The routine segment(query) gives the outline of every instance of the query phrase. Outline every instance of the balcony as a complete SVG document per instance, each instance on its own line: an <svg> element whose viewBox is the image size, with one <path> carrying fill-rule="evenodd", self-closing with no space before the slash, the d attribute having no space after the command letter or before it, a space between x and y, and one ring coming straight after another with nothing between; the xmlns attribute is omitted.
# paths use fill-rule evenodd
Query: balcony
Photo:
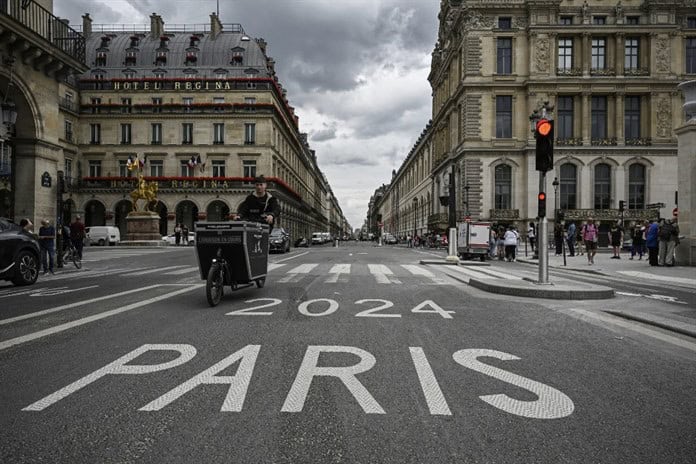
<svg viewBox="0 0 696 464"><path fill-rule="evenodd" d="M555 143L557 147L558 146L582 146L583 143L582 138L578 137L577 138L573 138L557 139Z"/></svg>
<svg viewBox="0 0 696 464"><path fill-rule="evenodd" d="M76 102L72 99L68 99L63 97L64 98L59 99L59 108L75 115L76 117L78 110L78 106Z"/></svg>
<svg viewBox="0 0 696 464"><path fill-rule="evenodd" d="M650 75L650 71L649 68L645 67L640 67L642 68L628 68L624 69L624 75L627 76L646 76Z"/></svg>
<svg viewBox="0 0 696 464"><path fill-rule="evenodd" d="M617 144L617 140L614 136L609 138L595 138L591 139L591 145L594 146L616 146Z"/></svg>
<svg viewBox="0 0 696 464"><path fill-rule="evenodd" d="M651 146L651 138L647 137L649 138L633 138L629 139L629 138L625 139L625 145L628 146Z"/></svg>
<svg viewBox="0 0 696 464"><path fill-rule="evenodd" d="M491 220L516 220L520 219L519 209L490 209L489 212L489 216Z"/></svg>
<svg viewBox="0 0 696 464"><path fill-rule="evenodd" d="M616 74L615 69L613 68L592 68L589 73L593 76L615 76Z"/></svg>
<svg viewBox="0 0 696 464"><path fill-rule="evenodd" d="M573 67L575 68L558 68L556 71L557 76L581 76L582 74L582 68L577 68Z"/></svg>
<svg viewBox="0 0 696 464"><path fill-rule="evenodd" d="M4 32L16 32L7 37L7 46L16 50L25 50L21 52L23 61L33 61L35 66L39 69L43 67L45 72L50 75L70 69L81 73L87 70L85 63L85 40L84 36L45 9L36 2L28 2L21 0L2 0L0 4L0 29ZM36 41L41 38L58 51L62 52L70 59L66 60L53 54L49 48ZM23 28L32 33L25 35ZM23 27L18 28L17 23Z"/></svg>

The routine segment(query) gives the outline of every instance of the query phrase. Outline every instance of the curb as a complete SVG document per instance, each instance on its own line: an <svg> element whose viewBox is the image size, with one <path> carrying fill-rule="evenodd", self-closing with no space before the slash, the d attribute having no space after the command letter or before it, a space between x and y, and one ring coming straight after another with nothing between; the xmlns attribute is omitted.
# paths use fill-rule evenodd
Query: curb
<svg viewBox="0 0 696 464"><path fill-rule="evenodd" d="M589 274L605 276L610 276L611 274L598 270L589 268L585 269L562 266L549 265L549 268L553 269L571 271ZM531 261L525 258L519 259L518 257L517 262L525 264L537 266L538 262Z"/></svg>
<svg viewBox="0 0 696 464"><path fill-rule="evenodd" d="M447 262L444 258L440 260L420 260L418 264L437 265L462 266L480 267L481 266L490 266L490 263L477 261L461 261L461 259L459 263L451 262Z"/></svg>
<svg viewBox="0 0 696 464"><path fill-rule="evenodd" d="M536 287L530 286L520 286L509 281L504 281L504 284L495 284L491 282L484 281L471 278L468 283L471 286L490 293L535 298L566 300L588 300L609 299L614 298L615 294L613 289L607 287L593 286L595 288L577 288L573 289L565 288L553 288L553 286Z"/></svg>
<svg viewBox="0 0 696 464"><path fill-rule="evenodd" d="M646 317L613 310L605 310L604 312L618 317L643 323L685 335L696 338L696 328L694 330L665 322L660 321Z"/></svg>

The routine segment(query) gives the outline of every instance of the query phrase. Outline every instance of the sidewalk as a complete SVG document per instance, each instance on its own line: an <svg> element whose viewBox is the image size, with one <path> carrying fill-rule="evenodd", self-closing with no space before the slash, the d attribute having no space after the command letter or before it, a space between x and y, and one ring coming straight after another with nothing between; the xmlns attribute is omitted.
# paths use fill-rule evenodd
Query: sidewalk
<svg viewBox="0 0 696 464"><path fill-rule="evenodd" d="M593 265L588 264L587 255L579 255L574 257L566 256L566 266L562 256L555 256L553 250L549 250L549 267L557 269L565 269L575 271L586 272L599 275L616 276L622 275L647 279L651 279L657 282L664 282L689 288L696 288L696 267L686 266L662 267L652 266L648 264L646 255L641 261L637 256L630 260L630 253L622 253L621 259L611 259L612 253L608 250L602 250L595 255ZM537 265L539 261L533 258L530 252L527 257L518 256L517 262Z"/></svg>

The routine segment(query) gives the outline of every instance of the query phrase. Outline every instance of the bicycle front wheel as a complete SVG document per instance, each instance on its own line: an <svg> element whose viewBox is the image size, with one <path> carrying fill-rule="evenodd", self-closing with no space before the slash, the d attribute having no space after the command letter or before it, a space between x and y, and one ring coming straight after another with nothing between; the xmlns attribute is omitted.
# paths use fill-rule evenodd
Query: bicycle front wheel
<svg viewBox="0 0 696 464"><path fill-rule="evenodd" d="M221 300L224 293L224 276L222 267L217 263L212 265L209 271L206 282L206 297L210 306L217 306Z"/></svg>
<svg viewBox="0 0 696 464"><path fill-rule="evenodd" d="M77 269L81 269L82 264L81 263L81 259L77 251L78 250L73 250L72 253L72 260L74 264Z"/></svg>

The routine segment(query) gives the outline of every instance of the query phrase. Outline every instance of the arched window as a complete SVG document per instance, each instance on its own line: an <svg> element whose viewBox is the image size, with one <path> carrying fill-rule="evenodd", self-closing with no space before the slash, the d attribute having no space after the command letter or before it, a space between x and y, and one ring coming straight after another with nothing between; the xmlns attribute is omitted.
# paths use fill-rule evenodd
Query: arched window
<svg viewBox="0 0 696 464"><path fill-rule="evenodd" d="M610 209L611 182L611 167L607 164L602 163L595 166L594 171L594 209Z"/></svg>
<svg viewBox="0 0 696 464"><path fill-rule="evenodd" d="M644 165L636 163L631 165L629 168L629 190L628 209L645 209L646 172L646 169Z"/></svg>
<svg viewBox="0 0 696 464"><path fill-rule="evenodd" d="M570 163L567 163L560 166L560 209L577 209L577 169L575 165Z"/></svg>
<svg viewBox="0 0 696 464"><path fill-rule="evenodd" d="M512 192L512 168L508 165L501 165L495 167L495 209L511 209L512 205L511 201L512 197L511 190Z"/></svg>

